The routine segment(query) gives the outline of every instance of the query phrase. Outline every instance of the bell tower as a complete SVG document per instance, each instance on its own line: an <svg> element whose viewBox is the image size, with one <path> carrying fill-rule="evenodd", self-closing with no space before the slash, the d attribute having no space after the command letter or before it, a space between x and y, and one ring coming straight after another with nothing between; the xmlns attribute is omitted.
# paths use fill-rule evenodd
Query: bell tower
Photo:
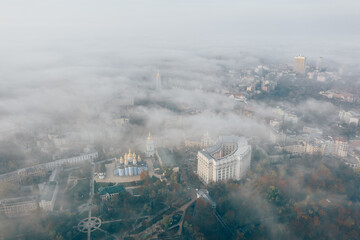
<svg viewBox="0 0 360 240"><path fill-rule="evenodd" d="M145 150L146 157L153 157L155 153L155 149L154 142L151 136L151 133L149 132L146 143L146 152Z"/></svg>

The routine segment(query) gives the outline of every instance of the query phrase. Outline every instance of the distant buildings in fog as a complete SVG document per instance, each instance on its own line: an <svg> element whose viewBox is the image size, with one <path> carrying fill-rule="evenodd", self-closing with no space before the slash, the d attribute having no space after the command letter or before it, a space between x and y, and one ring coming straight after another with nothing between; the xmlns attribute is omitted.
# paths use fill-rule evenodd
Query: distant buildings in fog
<svg viewBox="0 0 360 240"><path fill-rule="evenodd" d="M354 94L343 91L336 90L332 89L333 90L321 91L320 90L319 94L329 99L333 99L342 102L347 102L351 103L356 102L360 102L360 98L359 96L355 96Z"/></svg>
<svg viewBox="0 0 360 240"><path fill-rule="evenodd" d="M352 124L356 126L360 125L359 124L360 116L360 114L352 111L345 112L347 111L341 111L340 110L339 115L340 122L345 123L350 125Z"/></svg>
<svg viewBox="0 0 360 240"><path fill-rule="evenodd" d="M70 166L80 164L87 162L90 162L98 158L98 152L92 152L94 153L82 154L82 155L64 159L62 159L46 163L40 164L30 167L17 170L16 171L0 175L0 182L4 181L11 182L21 182L28 177L33 176L44 176L46 171L51 171L57 168L57 167Z"/></svg>

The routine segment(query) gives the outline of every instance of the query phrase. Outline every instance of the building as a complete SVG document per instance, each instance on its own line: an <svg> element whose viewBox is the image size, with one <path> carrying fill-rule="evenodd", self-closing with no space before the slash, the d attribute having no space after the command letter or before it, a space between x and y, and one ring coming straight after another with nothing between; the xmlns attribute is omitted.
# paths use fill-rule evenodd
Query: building
<svg viewBox="0 0 360 240"><path fill-rule="evenodd" d="M209 133L207 131L203 136L201 140L201 146L202 148L206 148L210 147L211 143L211 138Z"/></svg>
<svg viewBox="0 0 360 240"><path fill-rule="evenodd" d="M103 200L110 200L115 196L119 195L119 193L125 191L125 190L124 186L120 185L114 185L116 186L106 187L100 187L98 193L99 191L100 198Z"/></svg>
<svg viewBox="0 0 360 240"><path fill-rule="evenodd" d="M67 166L74 165L84 163L88 161L92 161L96 159L98 156L98 152L94 152L92 153L84 154L82 155L69 158L62 159L47 163L44 164L46 169L48 170L52 170L58 167L69 165Z"/></svg>
<svg viewBox="0 0 360 240"><path fill-rule="evenodd" d="M315 139L317 138L313 139L312 139L306 142L306 145L305 152L311 155L316 154L324 155L326 146L324 142L321 141L321 139Z"/></svg>
<svg viewBox="0 0 360 240"><path fill-rule="evenodd" d="M140 155L136 155L135 153L131 153L131 151L129 148L129 152L124 154L124 157L120 157L119 160L116 159L114 174L122 177L125 176L135 176L140 175L141 172L146 171L147 171L147 167L146 163L142 161Z"/></svg>
<svg viewBox="0 0 360 240"><path fill-rule="evenodd" d="M47 211L53 211L56 198L58 190L58 184L54 181L50 181L48 182L47 182L44 188L40 197L40 199L39 206L42 208Z"/></svg>
<svg viewBox="0 0 360 240"><path fill-rule="evenodd" d="M78 156L77 156L70 158L62 159L51 162L36 165L31 167L25 168L20 169L12 172L0 175L0 182L4 181L11 182L21 182L25 179L29 177L36 176L45 176L46 172L47 171L51 171L59 167L64 166L70 166L87 162L87 161L91 161L95 160L98 156L98 152L92 152L94 153L85 154Z"/></svg>
<svg viewBox="0 0 360 240"><path fill-rule="evenodd" d="M105 163L100 163L96 165L95 170L95 176L96 176L100 179L104 179L106 175L106 170Z"/></svg>
<svg viewBox="0 0 360 240"><path fill-rule="evenodd" d="M294 70L296 73L305 74L306 58L303 56L300 55L294 58Z"/></svg>
<svg viewBox="0 0 360 240"><path fill-rule="evenodd" d="M30 214L38 208L38 203L35 197L31 196L32 197L23 197L7 199L0 200L0 212L2 212L8 217L16 217L28 215Z"/></svg>
<svg viewBox="0 0 360 240"><path fill-rule="evenodd" d="M198 152L197 159L198 157L198 174L201 180L206 184L211 183L209 182L225 181L230 179L239 180L243 178L250 167L251 155L251 146L247 144L247 140L243 137L231 136L224 136L219 138L219 141L215 145L211 147Z"/></svg>
<svg viewBox="0 0 360 240"><path fill-rule="evenodd" d="M273 112L278 115L278 118L281 118L283 122L285 122L295 124L299 123L298 122L298 118L296 114L288 109L282 106L277 106L274 110L273 108Z"/></svg>
<svg viewBox="0 0 360 240"><path fill-rule="evenodd" d="M346 139L341 137L340 137L333 139L335 140L333 144L333 153L338 156L341 157L345 157L347 156L348 148L348 143Z"/></svg>
<svg viewBox="0 0 360 240"><path fill-rule="evenodd" d="M341 122L351 125L352 124L356 126L360 125L359 124L360 116L360 114L352 111L347 111L349 112L344 111L340 111L339 114L340 123Z"/></svg>
<svg viewBox="0 0 360 240"><path fill-rule="evenodd" d="M146 143L146 149L145 153L146 157L153 157L155 154L155 149L154 142L151 136L151 133L149 132Z"/></svg>
<svg viewBox="0 0 360 240"><path fill-rule="evenodd" d="M200 148L201 146L201 141L200 141L193 139L188 139L186 140L185 141L185 147L194 148Z"/></svg>
<svg viewBox="0 0 360 240"><path fill-rule="evenodd" d="M321 57L319 57L316 64L316 70L320 72L321 71L323 71L323 58Z"/></svg>

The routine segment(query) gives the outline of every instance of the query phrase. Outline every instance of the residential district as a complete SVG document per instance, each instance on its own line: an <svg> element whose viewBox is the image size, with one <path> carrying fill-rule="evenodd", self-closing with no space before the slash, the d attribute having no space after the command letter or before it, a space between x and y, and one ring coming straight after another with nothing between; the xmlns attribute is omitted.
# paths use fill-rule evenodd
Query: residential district
<svg viewBox="0 0 360 240"><path fill-rule="evenodd" d="M163 77L160 72L155 73L146 96L123 98L115 96L101 108L107 109L108 105L116 104L117 108L102 123L116 131L110 131L105 137L107 141L100 141L104 136L77 128L66 129L55 127L40 129L27 129L19 125L2 130L2 135L13 144L20 146L26 157L22 157L9 153L1 155L0 196L0 212L1 216L0 239L269 239L360 239L360 189L360 139L359 135L360 103L360 86L343 77L342 70L335 66L328 67L324 58L309 61L305 56L295 56L292 64L265 64L238 69L226 66L214 73L222 84L215 88L205 84L190 91L194 94L217 96L232 104L230 109L212 108L214 101L208 105L181 103L168 98L155 98L173 89L188 89L186 85L172 77L170 72ZM171 113L161 119L162 132L157 128L142 126L141 134L133 129L142 124L134 110L139 107L153 109L148 106L155 106ZM186 131L184 119L191 121L203 121L204 129ZM229 123L207 124L212 116L223 116ZM118 140L117 135L128 136L133 134L136 141ZM177 129L174 139L164 133ZM195 117L206 115L199 120Z"/></svg>

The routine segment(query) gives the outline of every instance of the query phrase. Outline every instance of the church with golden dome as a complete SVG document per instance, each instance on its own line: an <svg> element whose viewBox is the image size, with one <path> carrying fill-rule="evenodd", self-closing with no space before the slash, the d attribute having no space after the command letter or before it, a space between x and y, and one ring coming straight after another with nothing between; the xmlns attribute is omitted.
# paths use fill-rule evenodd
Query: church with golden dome
<svg viewBox="0 0 360 240"><path fill-rule="evenodd" d="M146 163L142 160L140 155L137 155L129 149L129 152L124 154L124 156L119 158L119 159L114 160L116 161L115 167L114 174L120 176L133 176L140 175L141 172L146 171L147 171L147 167Z"/></svg>

